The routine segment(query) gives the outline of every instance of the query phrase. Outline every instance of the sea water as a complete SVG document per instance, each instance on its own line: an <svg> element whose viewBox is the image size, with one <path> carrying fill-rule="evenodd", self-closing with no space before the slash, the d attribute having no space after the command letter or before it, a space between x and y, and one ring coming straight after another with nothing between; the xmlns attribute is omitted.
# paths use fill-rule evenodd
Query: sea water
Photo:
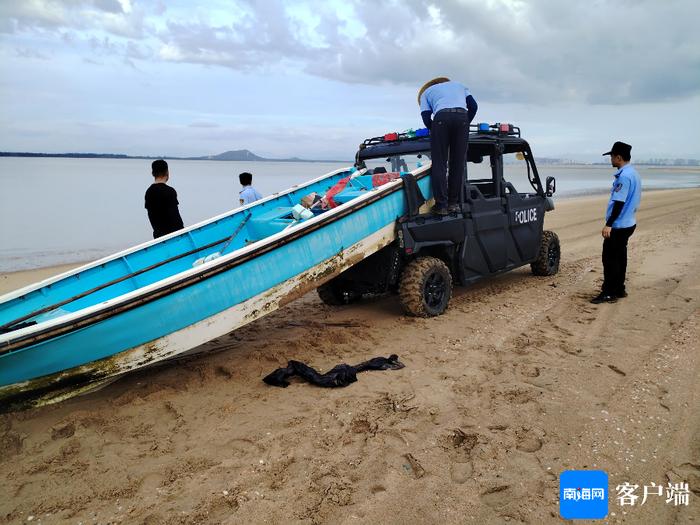
<svg viewBox="0 0 700 525"><path fill-rule="evenodd" d="M128 159L18 158L0 156L0 272L37 268L65 263L89 261L152 239L152 232L144 206L144 193L151 183L150 160ZM265 196L346 166L351 163L198 161L170 160L170 184L177 190L181 214L186 227L237 207L240 188L238 173L245 171L253 173L253 186ZM549 175L557 177L557 198L610 191L613 169L605 166L562 167L542 165L539 169L542 182ZM693 187L700 186L700 172L691 170L639 168L645 189ZM519 192L526 182L512 180Z"/></svg>

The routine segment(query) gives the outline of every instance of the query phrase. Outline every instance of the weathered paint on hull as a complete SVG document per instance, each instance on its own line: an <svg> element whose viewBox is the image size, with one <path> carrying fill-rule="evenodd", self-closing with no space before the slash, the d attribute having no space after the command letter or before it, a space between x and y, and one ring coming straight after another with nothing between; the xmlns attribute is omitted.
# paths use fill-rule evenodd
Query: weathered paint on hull
<svg viewBox="0 0 700 525"><path fill-rule="evenodd" d="M391 243L395 238L395 225L391 223L366 238L317 265L288 280L220 313L163 337L106 358L60 372L0 388L0 405L4 410L38 406L53 403L100 388L123 374L135 369L159 363L186 354L203 343L230 332L264 316L298 298Z"/></svg>

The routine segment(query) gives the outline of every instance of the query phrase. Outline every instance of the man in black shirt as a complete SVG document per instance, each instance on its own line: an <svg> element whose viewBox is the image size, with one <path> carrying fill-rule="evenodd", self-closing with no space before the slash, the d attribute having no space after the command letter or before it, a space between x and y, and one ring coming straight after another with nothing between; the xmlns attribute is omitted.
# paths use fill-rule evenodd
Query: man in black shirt
<svg viewBox="0 0 700 525"><path fill-rule="evenodd" d="M152 163L152 174L155 180L153 184L147 189L145 196L145 207L148 212L148 216L153 229L153 237L157 238L168 234L183 228L183 222L179 213L177 195L176 190L166 184L169 179L168 163L160 158Z"/></svg>

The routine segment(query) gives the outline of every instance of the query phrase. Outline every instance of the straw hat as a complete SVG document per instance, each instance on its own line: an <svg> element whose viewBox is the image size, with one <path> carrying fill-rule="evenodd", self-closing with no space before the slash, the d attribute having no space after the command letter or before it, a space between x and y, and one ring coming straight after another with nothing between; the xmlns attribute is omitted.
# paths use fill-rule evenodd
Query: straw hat
<svg viewBox="0 0 700 525"><path fill-rule="evenodd" d="M418 102L420 105L420 98L424 91L430 87L434 85L450 81L450 79L446 77L437 77L425 83L420 89L418 93Z"/></svg>

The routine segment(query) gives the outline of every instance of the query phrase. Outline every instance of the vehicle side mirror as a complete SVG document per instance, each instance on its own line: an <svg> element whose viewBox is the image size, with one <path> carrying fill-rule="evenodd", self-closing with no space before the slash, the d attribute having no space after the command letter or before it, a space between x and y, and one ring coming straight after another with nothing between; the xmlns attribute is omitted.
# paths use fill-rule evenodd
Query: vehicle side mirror
<svg viewBox="0 0 700 525"><path fill-rule="evenodd" d="M556 180L553 176L548 176L546 179L546 194L549 198L550 197L556 192Z"/></svg>

